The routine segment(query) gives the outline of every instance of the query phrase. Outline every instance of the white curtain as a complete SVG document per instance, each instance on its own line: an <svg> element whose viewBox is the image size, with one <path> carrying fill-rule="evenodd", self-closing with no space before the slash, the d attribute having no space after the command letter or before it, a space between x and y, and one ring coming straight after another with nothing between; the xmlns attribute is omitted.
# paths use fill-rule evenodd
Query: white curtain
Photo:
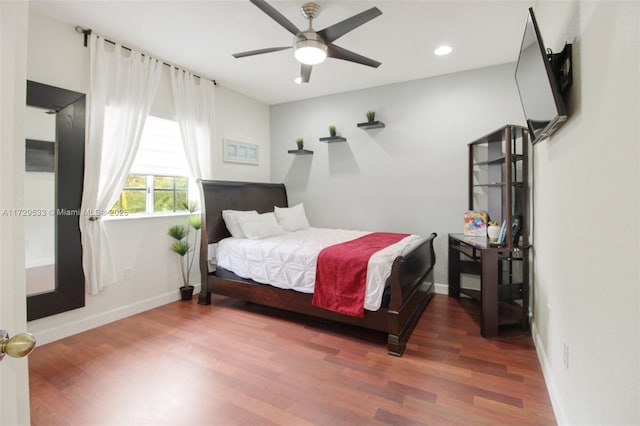
<svg viewBox="0 0 640 426"><path fill-rule="evenodd" d="M192 177L199 181L204 176L211 179L212 169L211 147L213 146L214 126L215 86L212 81L197 77L187 71L171 68L171 75L172 88L177 118L188 164Z"/></svg>
<svg viewBox="0 0 640 426"><path fill-rule="evenodd" d="M134 51L127 52L119 45L107 45L102 37L93 35L90 39L90 82L88 136L86 140L84 184L80 225L83 250L83 266L88 294L98 294L106 285L114 283L117 279L116 269L107 233L101 218L116 202L136 155L144 124L159 83L163 67L162 62Z"/></svg>

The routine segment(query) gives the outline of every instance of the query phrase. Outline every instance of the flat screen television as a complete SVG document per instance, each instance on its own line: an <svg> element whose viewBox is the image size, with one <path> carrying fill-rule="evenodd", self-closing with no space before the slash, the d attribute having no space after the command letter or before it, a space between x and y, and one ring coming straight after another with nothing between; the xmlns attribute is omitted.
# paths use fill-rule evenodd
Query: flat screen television
<svg viewBox="0 0 640 426"><path fill-rule="evenodd" d="M547 53L532 8L529 8L526 24L515 73L515 78L531 140L534 144L546 138L558 129L568 118L567 112L563 98L563 93L571 86L571 45L566 45L564 51L558 54Z"/></svg>

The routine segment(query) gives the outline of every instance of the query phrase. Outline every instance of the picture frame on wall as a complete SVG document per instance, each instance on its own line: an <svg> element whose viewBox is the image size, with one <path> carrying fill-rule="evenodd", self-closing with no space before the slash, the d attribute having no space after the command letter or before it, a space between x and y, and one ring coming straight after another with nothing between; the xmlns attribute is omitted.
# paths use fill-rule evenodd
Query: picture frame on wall
<svg viewBox="0 0 640 426"><path fill-rule="evenodd" d="M224 162L254 165L259 165L259 145L224 138L223 143L223 148L224 152L223 159Z"/></svg>

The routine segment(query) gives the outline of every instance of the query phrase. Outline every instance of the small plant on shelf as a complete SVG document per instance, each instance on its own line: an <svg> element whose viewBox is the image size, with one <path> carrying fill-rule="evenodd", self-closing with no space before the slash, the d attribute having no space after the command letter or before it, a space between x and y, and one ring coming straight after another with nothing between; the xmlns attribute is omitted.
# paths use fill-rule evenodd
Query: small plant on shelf
<svg viewBox="0 0 640 426"><path fill-rule="evenodd" d="M299 138L296 140L297 148L300 150L302 150L304 146L304 142L303 138Z"/></svg>
<svg viewBox="0 0 640 426"><path fill-rule="evenodd" d="M366 114L367 119L370 123L375 121L376 113L374 110L369 110Z"/></svg>
<svg viewBox="0 0 640 426"><path fill-rule="evenodd" d="M331 137L335 137L336 135L336 126L334 125L330 125L329 128L330 135Z"/></svg>

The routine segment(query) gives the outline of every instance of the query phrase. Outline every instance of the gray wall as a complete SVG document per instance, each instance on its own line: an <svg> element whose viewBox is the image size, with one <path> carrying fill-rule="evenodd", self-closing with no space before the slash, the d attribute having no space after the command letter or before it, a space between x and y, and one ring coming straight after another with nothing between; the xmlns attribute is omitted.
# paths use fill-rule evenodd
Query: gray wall
<svg viewBox="0 0 640 426"><path fill-rule="evenodd" d="M424 235L437 232L439 236L436 240L437 260L435 279L437 283L447 283L447 269L446 242L448 233L462 231L464 211L467 207L467 143L505 124L522 124L524 120L513 76L514 63L492 67L272 106L271 111L271 181L286 183L291 205L303 201L311 226L414 233ZM377 110L377 119L386 123L386 128L366 131L356 127L356 123L366 121L365 112L370 109ZM347 143L318 142L319 137L327 137L329 124L337 125L338 134L347 138ZM296 148L295 139L304 137L306 149L314 150L314 156L298 156L287 154L287 150Z"/></svg>

